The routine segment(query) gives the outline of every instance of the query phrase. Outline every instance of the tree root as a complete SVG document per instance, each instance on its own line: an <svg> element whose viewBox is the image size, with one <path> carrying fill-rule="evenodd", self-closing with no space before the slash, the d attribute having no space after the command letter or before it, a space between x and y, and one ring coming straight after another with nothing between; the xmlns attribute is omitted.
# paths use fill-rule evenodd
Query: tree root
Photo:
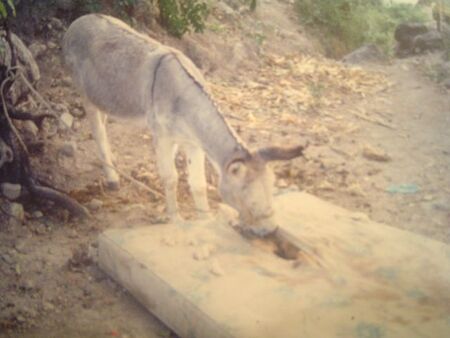
<svg viewBox="0 0 450 338"><path fill-rule="evenodd" d="M51 201L64 208L68 210L73 216L78 217L83 219L91 216L88 210L78 202L67 195L54 189L36 184L32 179L28 179L26 186L34 198L39 199L43 199Z"/></svg>

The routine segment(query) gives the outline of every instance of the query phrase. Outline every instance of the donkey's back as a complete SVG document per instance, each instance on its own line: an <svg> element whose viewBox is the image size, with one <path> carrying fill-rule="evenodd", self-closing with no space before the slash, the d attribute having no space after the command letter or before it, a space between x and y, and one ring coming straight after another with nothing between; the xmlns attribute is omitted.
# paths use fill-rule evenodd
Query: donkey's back
<svg viewBox="0 0 450 338"><path fill-rule="evenodd" d="M169 54L175 55L182 66L203 82L200 74L186 57L177 51L133 30L121 21L108 16L97 14L91 14L82 17L73 22L64 36L63 49L66 63L70 70L75 83L82 94L100 109L115 116L134 117L144 116L151 108L151 95L155 73L162 58Z"/></svg>

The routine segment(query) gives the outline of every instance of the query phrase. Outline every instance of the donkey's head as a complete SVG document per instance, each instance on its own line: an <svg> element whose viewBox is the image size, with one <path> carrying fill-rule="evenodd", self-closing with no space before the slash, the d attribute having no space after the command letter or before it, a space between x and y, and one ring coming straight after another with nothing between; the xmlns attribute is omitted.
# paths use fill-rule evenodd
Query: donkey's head
<svg viewBox="0 0 450 338"><path fill-rule="evenodd" d="M283 160L290 160L303 154L304 146L299 146L291 148L285 148L275 147L263 148L255 152L234 158L226 165L220 184L220 193L225 203L229 204L239 212L241 224L256 234L264 235L276 229L277 225L274 218L273 202L273 186L274 176L272 171L267 165L268 161Z"/></svg>

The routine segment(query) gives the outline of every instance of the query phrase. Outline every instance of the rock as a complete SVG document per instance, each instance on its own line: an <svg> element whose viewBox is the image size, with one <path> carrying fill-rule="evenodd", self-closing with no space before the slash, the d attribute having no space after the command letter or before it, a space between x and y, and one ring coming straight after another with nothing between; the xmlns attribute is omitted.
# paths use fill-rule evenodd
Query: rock
<svg viewBox="0 0 450 338"><path fill-rule="evenodd" d="M195 250L193 254L193 258L196 260L205 260L209 258L214 251L216 249L211 245L205 244Z"/></svg>
<svg viewBox="0 0 450 338"><path fill-rule="evenodd" d="M37 219L41 218L43 217L43 213L39 210L35 211L32 214L32 218Z"/></svg>
<svg viewBox="0 0 450 338"><path fill-rule="evenodd" d="M342 58L342 62L352 64L359 64L372 62L373 63L386 61L386 57L380 49L376 45L372 44L368 44L363 46L348 54Z"/></svg>
<svg viewBox="0 0 450 338"><path fill-rule="evenodd" d="M96 210L100 209L104 205L103 201L93 198L87 205L87 207L91 210Z"/></svg>
<svg viewBox="0 0 450 338"><path fill-rule="evenodd" d="M289 183L284 179L278 179L276 185L279 188L283 189L289 187Z"/></svg>
<svg viewBox="0 0 450 338"><path fill-rule="evenodd" d="M414 53L414 39L419 35L427 33L429 29L426 25L419 23L403 23L398 25L395 31L395 38L397 42L396 53L397 57L404 57L410 55Z"/></svg>
<svg viewBox="0 0 450 338"><path fill-rule="evenodd" d="M210 270L211 273L217 276L223 276L225 273L222 267L217 259L213 259L211 263Z"/></svg>
<svg viewBox="0 0 450 338"><path fill-rule="evenodd" d="M9 204L8 213L14 220L18 222L23 223L25 216L24 208L23 208L22 204L16 203L14 202Z"/></svg>
<svg viewBox="0 0 450 338"><path fill-rule="evenodd" d="M51 17L49 24L53 29L61 31L64 30L64 26L62 22L58 18L54 17L52 19Z"/></svg>
<svg viewBox="0 0 450 338"><path fill-rule="evenodd" d="M351 214L351 219L355 221L362 222L368 222L370 220L367 214L360 212L355 212Z"/></svg>
<svg viewBox="0 0 450 338"><path fill-rule="evenodd" d="M0 188L2 195L10 200L15 200L20 197L21 193L21 185L19 184L6 183L2 183L0 187Z"/></svg>
<svg viewBox="0 0 450 338"><path fill-rule="evenodd" d="M66 112L60 116L60 125L62 129L71 129L74 121L74 118L70 113Z"/></svg>
<svg viewBox="0 0 450 338"><path fill-rule="evenodd" d="M218 1L216 5L217 8L223 13L227 16L229 17L233 17L236 15L236 11L231 8L230 6L225 3L221 1Z"/></svg>
<svg viewBox="0 0 450 338"><path fill-rule="evenodd" d="M72 141L68 141L70 142L65 142L59 149L59 153L63 155L68 157L72 157L74 156L77 149L77 145L76 142Z"/></svg>
<svg viewBox="0 0 450 338"><path fill-rule="evenodd" d="M428 32L417 36L413 40L413 47L414 53L424 53L422 52L437 50L443 48L443 42L442 35L437 30L432 30Z"/></svg>
<svg viewBox="0 0 450 338"><path fill-rule="evenodd" d="M60 81L61 81L61 85L68 87L70 87L72 85L72 81L70 77L66 76L65 76L63 77L62 77Z"/></svg>
<svg viewBox="0 0 450 338"><path fill-rule="evenodd" d="M430 30L429 29L425 24L419 23L402 23L397 26L395 31L394 36L397 42L402 43L410 43L415 36L426 33Z"/></svg>
<svg viewBox="0 0 450 338"><path fill-rule="evenodd" d="M443 84L446 89L450 89L450 78L446 79L443 83Z"/></svg>
<svg viewBox="0 0 450 338"><path fill-rule="evenodd" d="M0 169L4 164L5 163L9 163L13 161L14 157L14 155L11 149L8 144L5 143L1 137L0 138Z"/></svg>
<svg viewBox="0 0 450 338"><path fill-rule="evenodd" d="M359 184L355 183L346 188L346 192L352 196L364 197L366 195L362 188Z"/></svg>
<svg viewBox="0 0 450 338"><path fill-rule="evenodd" d="M55 6L59 9L66 11L71 11L75 9L78 1L76 0L55 0Z"/></svg>
<svg viewBox="0 0 450 338"><path fill-rule="evenodd" d="M366 145L363 149L362 154L364 158L375 161L382 162L387 162L391 160L391 158L384 150L368 145Z"/></svg>
<svg viewBox="0 0 450 338"><path fill-rule="evenodd" d="M48 48L51 49L55 50L59 48L59 45L54 42L51 41L47 43Z"/></svg>
<svg viewBox="0 0 450 338"><path fill-rule="evenodd" d="M55 306L49 302L43 302L42 308L43 306L44 311L53 311L55 308Z"/></svg>
<svg viewBox="0 0 450 338"><path fill-rule="evenodd" d="M47 50L47 46L45 44L38 42L33 42L29 47L29 49L32 55L35 59L38 59L44 55Z"/></svg>
<svg viewBox="0 0 450 338"><path fill-rule="evenodd" d="M24 280L19 284L19 288L21 288L23 290L27 291L31 290L35 288L35 285L33 281L31 280Z"/></svg>
<svg viewBox="0 0 450 338"><path fill-rule="evenodd" d="M18 63L24 70L25 77L32 85L40 79L40 73L35 59L29 49L25 45L19 37L12 33L11 38L12 42L16 50ZM11 88L11 100L14 105L19 99L29 92L29 88L23 80L20 78L14 82ZM4 47L4 51L0 55L0 64L10 66L11 64L11 52L8 45L3 36L0 42Z"/></svg>
<svg viewBox="0 0 450 338"><path fill-rule="evenodd" d="M34 122L30 120L25 120L22 125L23 127L23 131L28 135L34 139L36 138L39 132L39 129Z"/></svg>
<svg viewBox="0 0 450 338"><path fill-rule="evenodd" d="M1 255L0 256L4 262L5 261L8 265L14 265L15 263L14 259L7 253L5 253Z"/></svg>

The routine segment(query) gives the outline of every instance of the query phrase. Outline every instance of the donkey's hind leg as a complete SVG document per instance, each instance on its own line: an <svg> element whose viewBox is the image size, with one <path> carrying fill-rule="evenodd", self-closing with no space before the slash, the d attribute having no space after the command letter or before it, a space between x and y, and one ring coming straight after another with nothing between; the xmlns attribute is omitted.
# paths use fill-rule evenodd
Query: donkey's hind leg
<svg viewBox="0 0 450 338"><path fill-rule="evenodd" d="M89 118L93 136L97 144L103 169L106 177L106 181L108 189L116 190L120 188L120 183L119 176L114 168L112 160L112 155L109 144L106 131L106 115L98 110L92 103L85 99L84 102L84 107L86 111L86 114Z"/></svg>
<svg viewBox="0 0 450 338"><path fill-rule="evenodd" d="M187 159L188 175L188 181L189 185L194 201L196 209L198 213L201 218L205 218L210 216L210 210L207 197L207 185L205 173L205 155L202 149L196 146L187 146L185 149Z"/></svg>

